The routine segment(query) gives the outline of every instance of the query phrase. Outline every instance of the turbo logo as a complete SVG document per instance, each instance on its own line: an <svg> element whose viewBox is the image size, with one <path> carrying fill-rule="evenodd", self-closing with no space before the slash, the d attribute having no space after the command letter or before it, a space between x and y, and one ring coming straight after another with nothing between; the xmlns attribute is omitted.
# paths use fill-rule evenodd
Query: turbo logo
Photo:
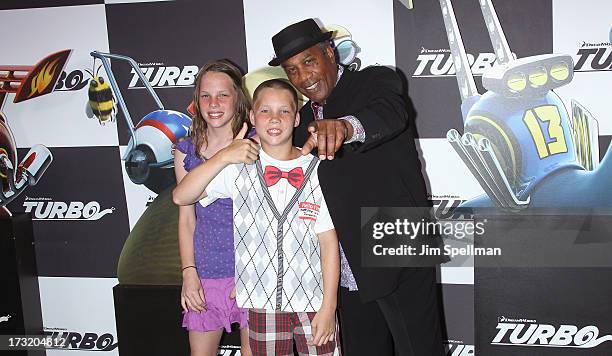
<svg viewBox="0 0 612 356"><path fill-rule="evenodd" d="M452 57L448 49L427 49L423 47L417 57L417 66L412 77L436 77L453 76L456 74ZM477 76L481 76L485 70L489 69L496 61L496 57L494 53L479 53L476 57L472 54L466 54L473 74Z"/></svg>
<svg viewBox="0 0 612 356"><path fill-rule="evenodd" d="M612 341L612 335L606 335L599 337L599 329L595 326L591 325L580 328L574 325L568 325L564 324L557 327L549 324L540 324L533 322L508 322L513 321L502 317L495 328L499 330L491 343L492 345L513 346L565 347L568 348L593 348L607 341Z"/></svg>
<svg viewBox="0 0 612 356"><path fill-rule="evenodd" d="M612 70L612 45L610 42L594 43L590 43L583 41L580 46L576 55L578 57L575 61L574 71L579 72L606 71Z"/></svg>
<svg viewBox="0 0 612 356"><path fill-rule="evenodd" d="M462 356L475 355L475 349L474 345L457 344L453 343L449 343L448 345L447 343L448 349L446 353L446 356Z"/></svg>
<svg viewBox="0 0 612 356"><path fill-rule="evenodd" d="M462 203L466 201L455 196L433 196L429 198L434 208L434 214L436 219L441 220L452 220L465 219L469 220L473 219L473 215L466 210L457 210Z"/></svg>
<svg viewBox="0 0 612 356"><path fill-rule="evenodd" d="M56 339L63 339L67 340L63 349L73 350L94 351L111 351L118 347L118 342L115 342L115 337L109 333L105 333L101 335L87 332L83 334L71 331L45 331L44 334Z"/></svg>
<svg viewBox="0 0 612 356"><path fill-rule="evenodd" d="M185 87L193 87L195 82L195 78L198 72L198 67L194 65L188 65L181 68L174 66L164 66L162 65L154 64L152 65L141 66L141 69L149 82L154 88ZM144 89L143 83L139 83L139 77L133 69L131 71L132 77L128 86L128 89Z"/></svg>
<svg viewBox="0 0 612 356"><path fill-rule="evenodd" d="M93 221L101 219L105 215L113 213L115 209L114 207L102 210L99 202L93 201L86 203L78 201L72 201L68 203L59 201L54 201L44 198L34 198L26 197L23 205L25 209L25 213L33 213L33 220L84 220Z"/></svg>
<svg viewBox="0 0 612 356"><path fill-rule="evenodd" d="M234 346L229 345L225 346L221 346L218 351L218 355L221 356L239 356L241 355L240 348L239 346Z"/></svg>
<svg viewBox="0 0 612 356"><path fill-rule="evenodd" d="M89 80L83 71L77 69L72 71L68 74L63 70L54 89L56 91L77 91L83 89L87 85Z"/></svg>

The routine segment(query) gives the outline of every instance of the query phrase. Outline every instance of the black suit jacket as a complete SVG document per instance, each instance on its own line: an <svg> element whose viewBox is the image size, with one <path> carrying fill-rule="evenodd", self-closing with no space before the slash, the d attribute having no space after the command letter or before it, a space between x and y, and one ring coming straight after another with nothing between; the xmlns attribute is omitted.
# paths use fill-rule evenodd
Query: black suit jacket
<svg viewBox="0 0 612 356"><path fill-rule="evenodd" d="M414 118L409 117L406 102L402 94L402 83L394 71L386 67L374 66L358 72L346 70L324 105L323 112L325 118L335 118L352 115L359 119L366 131L366 141L362 143L345 144L331 161L322 161L318 172L321 186L337 232L358 285L361 299L366 302L382 297L394 291L400 282L409 278L413 269L401 268L363 268L361 262L360 225L360 207L391 206L429 206L425 183L421 173L421 166L415 146L412 123ZM299 147L304 143L308 135L307 126L314 118L311 106L309 102L300 110L301 122L295 133L294 143ZM317 154L316 147L312 154Z"/></svg>

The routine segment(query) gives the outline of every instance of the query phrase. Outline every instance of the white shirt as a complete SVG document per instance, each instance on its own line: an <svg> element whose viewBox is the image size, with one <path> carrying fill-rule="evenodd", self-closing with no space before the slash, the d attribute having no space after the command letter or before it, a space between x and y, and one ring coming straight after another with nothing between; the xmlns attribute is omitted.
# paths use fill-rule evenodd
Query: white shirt
<svg viewBox="0 0 612 356"><path fill-rule="evenodd" d="M306 176L311 169L310 176L304 180L297 195L298 189L292 186L287 179L282 178L274 185L267 187L262 182L256 165L237 164L226 167L211 182L206 189L207 197L199 202L205 206L218 198L232 198L234 207L234 242L236 253L236 284L238 305L245 308L254 308L270 310L299 312L319 310L322 302L323 288L319 245L317 234L333 229L333 224L319 185L317 171L319 161L312 155L302 156L290 161L278 161L260 150L260 159L262 172L267 165L272 165L286 172L301 166ZM266 189L275 208L272 208L266 194Z"/></svg>

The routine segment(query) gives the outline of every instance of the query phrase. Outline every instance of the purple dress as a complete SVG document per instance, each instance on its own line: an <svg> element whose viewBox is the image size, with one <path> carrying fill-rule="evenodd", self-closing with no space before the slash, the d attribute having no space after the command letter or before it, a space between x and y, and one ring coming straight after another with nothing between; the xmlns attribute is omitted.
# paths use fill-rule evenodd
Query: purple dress
<svg viewBox="0 0 612 356"><path fill-rule="evenodd" d="M194 249L196 266L199 278L212 279L234 277L235 270L233 236L233 208L231 199L220 199L204 208L200 203L195 203L196 223L194 234ZM190 137L177 143L177 149L186 155L183 162L185 170L189 172L203 162L195 153L195 148Z"/></svg>
<svg viewBox="0 0 612 356"><path fill-rule="evenodd" d="M194 251L196 268L204 291L206 302L206 310L202 312L190 311L184 313L183 322L183 327L190 331L204 332L217 330L223 328L229 332L233 323L239 323L241 328L246 327L248 318L246 309L238 308L234 299L230 299L229 295L234 286L234 275L235 271L234 258L233 229L233 208L231 199L219 199L205 208L199 203L195 204L196 223L194 233ZM203 162L195 152L195 148L190 137L176 144L177 149L186 155L183 162L185 170L188 172Z"/></svg>

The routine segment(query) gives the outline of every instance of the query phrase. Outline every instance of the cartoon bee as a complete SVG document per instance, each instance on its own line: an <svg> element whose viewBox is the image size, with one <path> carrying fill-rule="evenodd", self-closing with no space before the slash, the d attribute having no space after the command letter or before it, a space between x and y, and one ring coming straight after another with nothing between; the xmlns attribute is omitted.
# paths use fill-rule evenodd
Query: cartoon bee
<svg viewBox="0 0 612 356"><path fill-rule="evenodd" d="M93 71L86 70L91 76L88 92L89 101L88 101L86 109L87 116L90 118L96 117L101 125L104 125L109 122L114 122L116 113L115 100L112 90L108 83L104 79L104 78L97 75L101 67L100 65L95 72L95 75Z"/></svg>

